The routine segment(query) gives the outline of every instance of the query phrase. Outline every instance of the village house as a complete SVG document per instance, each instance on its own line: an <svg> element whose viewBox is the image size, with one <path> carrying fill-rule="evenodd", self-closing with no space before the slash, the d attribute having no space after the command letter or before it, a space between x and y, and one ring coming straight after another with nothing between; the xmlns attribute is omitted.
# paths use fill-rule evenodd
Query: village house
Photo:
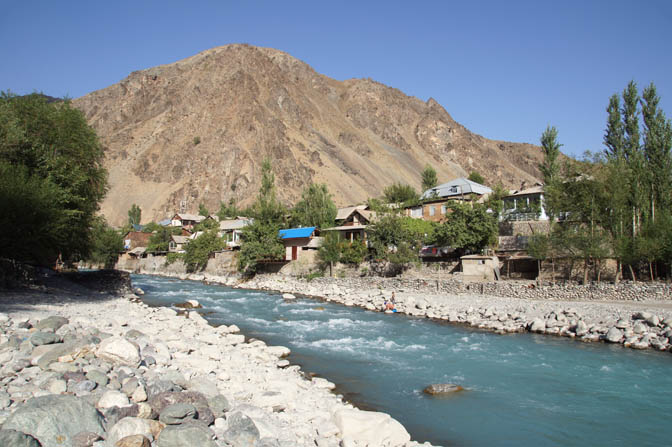
<svg viewBox="0 0 672 447"><path fill-rule="evenodd" d="M421 197L422 204L415 206L406 209L406 215L415 218L431 221L439 222L443 220L450 211L450 204L454 202L470 202L477 201L492 193L492 189L488 187L464 178L459 178L446 183L439 185L424 192Z"/></svg>
<svg viewBox="0 0 672 447"><path fill-rule="evenodd" d="M229 249L235 249L240 248L242 233L242 229L253 223L254 219L242 217L235 219L221 220L219 223L219 235L226 240L226 244Z"/></svg>
<svg viewBox="0 0 672 447"><path fill-rule="evenodd" d="M519 221L548 220L545 208L544 195L544 185L538 182L531 187L526 187L524 181L519 190L515 190L503 198L503 211L500 216L500 220Z"/></svg>
<svg viewBox="0 0 672 447"><path fill-rule="evenodd" d="M178 227L186 228L192 231L193 227L201 222L207 218L204 216L191 214L181 213L176 213L171 219L171 226Z"/></svg>
<svg viewBox="0 0 672 447"><path fill-rule="evenodd" d="M366 230L367 226L374 222L376 218L376 212L366 209L367 205L360 205L339 209L337 212L336 220L337 226L324 229L323 231L338 231L342 239L352 243L357 240L366 242Z"/></svg>
<svg viewBox="0 0 672 447"><path fill-rule="evenodd" d="M303 256L301 253L307 250L318 250L322 238L317 237L317 232L316 227L302 227L304 228L283 229L279 230L278 236L280 237L285 247L285 260L290 261L288 260L294 261L299 259Z"/></svg>
<svg viewBox="0 0 672 447"><path fill-rule="evenodd" d="M185 251L186 244L188 244L191 239L191 236L176 235L172 235L169 244L169 252L176 253L184 253Z"/></svg>
<svg viewBox="0 0 672 447"><path fill-rule="evenodd" d="M124 250L127 251L133 250L139 247L147 247L152 234L139 231L130 231L123 236Z"/></svg>

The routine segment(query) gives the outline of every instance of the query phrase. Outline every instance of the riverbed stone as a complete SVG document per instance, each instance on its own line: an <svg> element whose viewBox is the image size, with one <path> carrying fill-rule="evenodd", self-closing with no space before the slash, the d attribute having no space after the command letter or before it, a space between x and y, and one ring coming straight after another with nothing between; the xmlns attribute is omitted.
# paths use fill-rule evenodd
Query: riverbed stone
<svg viewBox="0 0 672 447"><path fill-rule="evenodd" d="M101 396L97 404L98 408L105 409L113 407L125 407L131 405L131 404L128 398L124 393L114 390L108 390Z"/></svg>
<svg viewBox="0 0 672 447"><path fill-rule="evenodd" d="M213 440L214 434L205 423L194 421L184 424L167 426L161 432L156 442L157 447L181 447L188 446L211 447L218 447L216 442Z"/></svg>
<svg viewBox="0 0 672 447"><path fill-rule="evenodd" d="M372 445L381 446L386 445L393 446L402 445L410 441L410 436L403 426L389 415L385 413L356 410L354 409L339 409L334 414L332 420L339 429L343 437L343 443L351 443L348 445Z"/></svg>
<svg viewBox="0 0 672 447"><path fill-rule="evenodd" d="M214 416L208 405L206 397L201 393L193 391L185 391L183 392L165 392L154 396L148 400L148 403L156 414L160 414L167 406L178 403L188 403L193 405L197 411L197 419L209 426L214 420Z"/></svg>
<svg viewBox="0 0 672 447"><path fill-rule="evenodd" d="M67 318L59 316L50 316L39 321L34 327L39 330L44 329L49 329L55 332L64 325L69 323L69 320Z"/></svg>
<svg viewBox="0 0 672 447"><path fill-rule="evenodd" d="M114 445L116 447L151 447L151 441L146 437L140 434L135 435L127 436L117 441Z"/></svg>
<svg viewBox="0 0 672 447"><path fill-rule="evenodd" d="M151 441L158 437L164 427L163 423L154 420L135 417L126 417L121 419L117 422L108 430L106 439L107 447L114 447L119 440L129 436L137 435L141 435L148 438Z"/></svg>
<svg viewBox="0 0 672 447"><path fill-rule="evenodd" d="M41 445L34 437L30 435L17 430L9 429L0 429L0 446L5 447L40 447Z"/></svg>
<svg viewBox="0 0 672 447"><path fill-rule="evenodd" d="M61 337L53 332L35 332L30 338L30 342L35 346L48 345L61 342Z"/></svg>
<svg viewBox="0 0 672 447"><path fill-rule="evenodd" d="M123 337L109 337L101 342L96 352L97 357L115 364L124 365L135 367L139 366L141 359L139 346L136 344Z"/></svg>
<svg viewBox="0 0 672 447"><path fill-rule="evenodd" d="M605 337L605 340L611 343L619 343L622 341L623 337L623 332L619 329L615 327L611 327L608 331Z"/></svg>
<svg viewBox="0 0 672 447"><path fill-rule="evenodd" d="M197 411L193 405L188 403L177 403L175 404L169 405L162 410L159 417L159 421L160 421L167 425L176 425L190 419L196 419Z"/></svg>
<svg viewBox="0 0 672 447"><path fill-rule="evenodd" d="M434 395L446 395L454 393L465 390L462 386L454 384L431 384L422 391L427 394Z"/></svg>
<svg viewBox="0 0 672 447"><path fill-rule="evenodd" d="M207 401L208 405L212 412L215 418L221 418L232 408L228 400L224 395L219 394L215 396L208 398Z"/></svg>
<svg viewBox="0 0 672 447"><path fill-rule="evenodd" d="M73 436L72 447L89 447L93 446L95 442L100 441L103 439L99 434L87 431L83 431Z"/></svg>
<svg viewBox="0 0 672 447"><path fill-rule="evenodd" d="M72 444L72 438L81 431L89 431L100 435L104 435L103 417L94 407L83 400L69 395L48 395L30 399L18 408L8 419L3 426L3 429L12 429L27 433L39 440L43 447L60 447Z"/></svg>
<svg viewBox="0 0 672 447"><path fill-rule="evenodd" d="M546 328L546 324L544 320L538 318L533 320L529 326L529 330L532 332L541 332L545 330Z"/></svg>
<svg viewBox="0 0 672 447"><path fill-rule="evenodd" d="M241 446L249 446L253 447L260 438L260 433L258 429L251 418L239 411L236 411L227 418L228 429L222 434L222 439L232 445Z"/></svg>

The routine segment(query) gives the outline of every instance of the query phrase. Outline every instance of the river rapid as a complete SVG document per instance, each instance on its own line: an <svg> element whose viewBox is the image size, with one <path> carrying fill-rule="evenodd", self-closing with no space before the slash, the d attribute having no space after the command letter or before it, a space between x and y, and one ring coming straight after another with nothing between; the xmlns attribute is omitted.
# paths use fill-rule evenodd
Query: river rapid
<svg viewBox="0 0 672 447"><path fill-rule="evenodd" d="M149 305L166 306L196 298L204 307L204 316L213 324L236 324L246 336L264 340L267 344L288 346L292 351L290 361L337 384L337 391L362 408L389 413L406 427L414 440L440 445L595 445L669 445L672 432L669 416L672 412L672 355L664 352L630 350L617 345L583 343L569 339L524 333L505 336L424 319L368 311L307 298L287 301L277 294L143 275L132 275L133 285L144 290L143 300ZM442 399L424 395L421 390L430 383L447 383L462 385L466 390Z"/></svg>

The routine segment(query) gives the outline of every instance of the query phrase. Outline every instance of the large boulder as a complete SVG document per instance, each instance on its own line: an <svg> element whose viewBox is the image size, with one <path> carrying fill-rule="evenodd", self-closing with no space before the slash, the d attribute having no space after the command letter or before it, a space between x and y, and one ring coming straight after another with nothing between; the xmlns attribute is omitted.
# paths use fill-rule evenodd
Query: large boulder
<svg viewBox="0 0 672 447"><path fill-rule="evenodd" d="M431 384L422 391L427 394L434 395L446 395L456 393L465 389L461 386L453 384Z"/></svg>
<svg viewBox="0 0 672 447"><path fill-rule="evenodd" d="M164 408L159 417L160 421L167 425L177 425L189 420L194 420L197 416L197 410L192 404L186 403L175 403Z"/></svg>
<svg viewBox="0 0 672 447"><path fill-rule="evenodd" d="M155 414L160 415L167 406L179 403L188 403L193 405L197 411L197 419L207 425L213 424L215 417L209 407L207 399L203 394L193 391L187 391L183 392L166 392L160 393L150 398L148 402Z"/></svg>
<svg viewBox="0 0 672 447"><path fill-rule="evenodd" d="M97 356L102 359L117 364L138 367L141 361L140 350L139 346L136 344L123 337L109 337L102 341L99 346L96 353Z"/></svg>
<svg viewBox="0 0 672 447"><path fill-rule="evenodd" d="M51 316L41 320L35 325L36 329L40 330L44 329L51 330L55 332L62 326L69 323L69 321L67 318L58 316Z"/></svg>
<svg viewBox="0 0 672 447"><path fill-rule="evenodd" d="M227 418L228 428L223 434L222 439L231 445L242 447L254 447L260 438L260 432L251 418L241 412L237 411Z"/></svg>
<svg viewBox="0 0 672 447"><path fill-rule="evenodd" d="M356 445L366 445L386 447L402 445L410 441L410 435L403 426L389 415L384 413L355 410L353 409L342 409L335 412L332 419L335 424L339 429L342 435L344 443L356 443Z"/></svg>
<svg viewBox="0 0 672 447"><path fill-rule="evenodd" d="M606 341L610 342L611 343L619 343L622 341L623 337L623 332L619 329L615 327L611 327L608 331L605 337Z"/></svg>
<svg viewBox="0 0 672 447"><path fill-rule="evenodd" d="M196 421L183 424L168 426L162 430L157 441L157 447L183 447L188 446L211 447L217 447L217 443L213 440L214 434L206 424Z"/></svg>
<svg viewBox="0 0 672 447"><path fill-rule="evenodd" d="M83 431L93 432L100 435L104 435L103 417L94 407L85 401L70 395L48 395L30 399L17 409L8 419L3 426L3 429L11 429L32 435L40 442L43 447L59 447L72 444L72 437Z"/></svg>
<svg viewBox="0 0 672 447"><path fill-rule="evenodd" d="M6 430L2 429L0 431L0 446L5 447L40 447L41 444L32 436L19 431L14 430L10 429Z"/></svg>
<svg viewBox="0 0 672 447"><path fill-rule="evenodd" d="M134 417L125 417L112 426L108 431L106 441L107 447L115 447L116 443L120 440L127 437L137 435L141 435L151 440L156 439L164 428L164 424L158 421Z"/></svg>

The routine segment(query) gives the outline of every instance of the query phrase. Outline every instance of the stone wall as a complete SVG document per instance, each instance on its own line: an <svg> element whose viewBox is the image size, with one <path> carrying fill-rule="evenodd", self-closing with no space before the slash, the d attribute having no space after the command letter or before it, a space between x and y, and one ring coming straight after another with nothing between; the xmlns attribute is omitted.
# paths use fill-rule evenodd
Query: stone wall
<svg viewBox="0 0 672 447"><path fill-rule="evenodd" d="M499 235L502 236L517 236L515 235L529 236L533 234L547 234L550 230L549 221L504 221L499 223Z"/></svg>
<svg viewBox="0 0 672 447"><path fill-rule="evenodd" d="M585 286L574 283L557 284L543 283L539 284L533 281L504 281L473 283L465 282L453 278L447 279L394 278L366 277L362 278L316 278L311 281L318 285L329 286L335 282L339 287L364 290L373 288L421 293L464 294L479 294L496 296L538 300L554 300L558 301L571 300L627 300L631 301L652 300L672 301L672 284L666 283L641 283L623 282L616 284L606 282L591 284Z"/></svg>

